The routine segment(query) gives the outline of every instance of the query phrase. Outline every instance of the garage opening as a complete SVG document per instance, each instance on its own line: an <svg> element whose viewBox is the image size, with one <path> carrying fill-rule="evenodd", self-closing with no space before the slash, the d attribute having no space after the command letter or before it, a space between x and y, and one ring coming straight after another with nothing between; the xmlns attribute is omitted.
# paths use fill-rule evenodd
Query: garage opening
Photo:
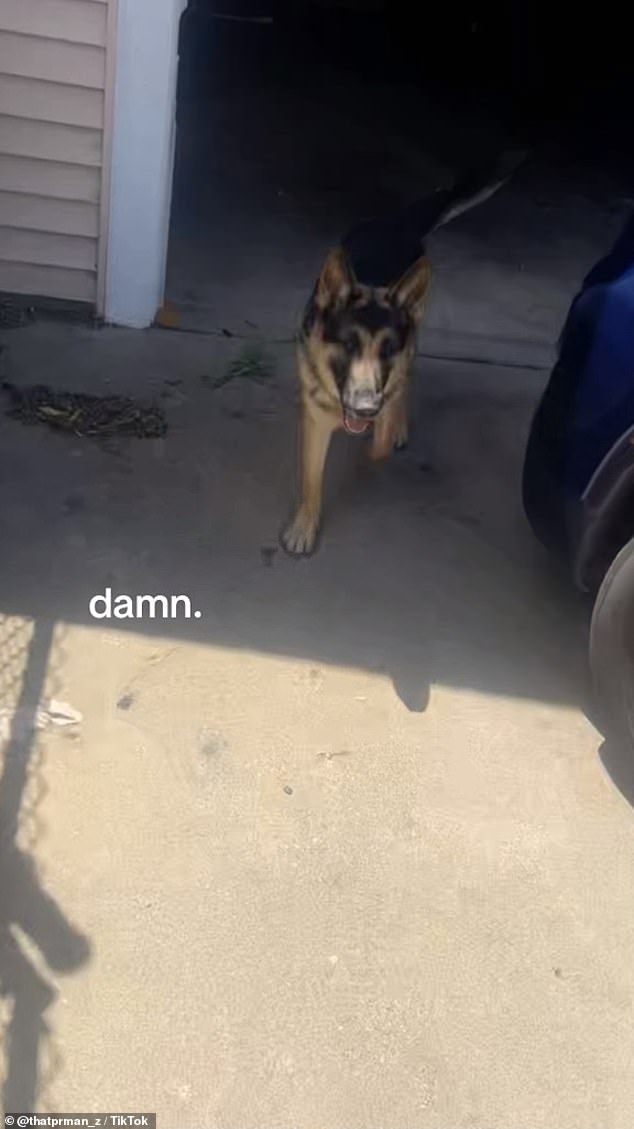
<svg viewBox="0 0 634 1129"><path fill-rule="evenodd" d="M352 222L384 214L451 180L467 164L506 146L530 146L530 157L511 185L491 201L434 235L430 246L436 279L427 324L428 347L475 349L486 351L487 342L529 342L539 349L555 340L568 303L585 271L611 243L628 206L631 170L622 154L620 106L625 107L625 62L620 67L614 39L601 48L596 27L578 13L574 30L533 4L464 6L458 11L369 0L191 0L181 23L176 155L166 297L182 328L240 335L262 334L288 338L324 254Z"/></svg>

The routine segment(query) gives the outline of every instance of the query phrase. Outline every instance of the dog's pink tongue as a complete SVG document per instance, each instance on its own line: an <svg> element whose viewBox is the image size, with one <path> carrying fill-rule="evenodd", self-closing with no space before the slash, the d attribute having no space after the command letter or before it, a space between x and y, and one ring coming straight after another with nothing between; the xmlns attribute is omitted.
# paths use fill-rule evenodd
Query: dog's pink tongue
<svg viewBox="0 0 634 1129"><path fill-rule="evenodd" d="M346 430L351 434L357 435L365 432L370 425L370 421L359 419L346 412L344 414L344 425Z"/></svg>

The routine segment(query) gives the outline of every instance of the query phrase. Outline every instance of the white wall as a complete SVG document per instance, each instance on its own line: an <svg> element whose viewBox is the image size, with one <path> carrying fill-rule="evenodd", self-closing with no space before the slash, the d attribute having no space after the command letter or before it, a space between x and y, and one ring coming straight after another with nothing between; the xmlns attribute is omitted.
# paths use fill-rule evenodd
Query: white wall
<svg viewBox="0 0 634 1129"><path fill-rule="evenodd" d="M188 0L118 0L117 38L112 145L109 228L107 247L105 302L105 319L116 324L142 328L150 325L163 301L170 213L175 131L175 100L178 59L177 54L179 20Z"/></svg>

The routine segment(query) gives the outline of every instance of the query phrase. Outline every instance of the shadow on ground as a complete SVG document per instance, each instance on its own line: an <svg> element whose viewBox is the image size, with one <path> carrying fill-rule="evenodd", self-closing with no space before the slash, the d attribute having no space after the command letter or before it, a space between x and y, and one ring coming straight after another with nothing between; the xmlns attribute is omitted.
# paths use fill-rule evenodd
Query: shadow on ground
<svg viewBox="0 0 634 1129"><path fill-rule="evenodd" d="M0 995L9 1014L4 1036L5 1073L2 1089L2 1108L6 1111L33 1111L42 1088L42 1058L46 1057L50 1074L59 1066L59 1055L45 1014L58 994L50 975L67 975L79 969L89 959L90 947L86 938L69 922L56 902L44 888L31 853L36 845L38 826L37 807L40 799L37 766L36 713L45 688L54 676L53 623L40 619L32 632L29 627L0 617L0 704L11 730L3 752L3 764L0 782ZM29 852L18 845L21 827L26 820Z"/></svg>
<svg viewBox="0 0 634 1129"><path fill-rule="evenodd" d="M583 666L583 623L575 599L557 581L536 547L521 514L519 483L526 430L543 377L533 372L420 360L419 438L424 437L431 467L421 472L418 457L399 456L377 475L363 470L362 444L336 441L331 458L324 530L320 551L309 561L290 560L278 548L277 536L295 493L293 351L279 347L272 357L273 374L260 380L236 378L215 386L241 347L232 341L162 333L134 334L36 327L14 336L9 366L13 380L46 374L64 386L71 371L75 388L135 390L164 404L170 427L166 440L99 442L1 420L5 540L2 564L2 612L86 624L90 597L110 586L115 593L187 594L202 617L165 622L117 620L118 627L235 648L297 656L323 663L385 672L410 710L424 710L433 683L464 686L487 693L567 703L579 700Z"/></svg>
<svg viewBox="0 0 634 1129"><path fill-rule="evenodd" d="M414 456L398 456L378 475L362 470L362 443L336 442L329 467L326 518L320 551L310 561L291 561L279 550L277 536L294 494L295 383L291 348L262 346L268 364L246 376L228 376L243 347L237 340L157 332L139 333L42 324L13 332L4 371L17 384L44 382L77 390L125 392L163 405L169 427L165 440L91 440L0 417L0 486L4 527L0 574L0 613L36 624L19 704L22 721L10 739L0 791L3 841L1 981L11 1005L5 1108L32 1108L42 1081L44 1050L52 1041L45 1013L56 995L45 969L71 974L89 959L89 944L45 891L16 832L37 767L32 718L55 658L51 653L52 623L83 624L102 634L112 627L174 642L198 642L217 652L199 655L193 668L198 694L209 661L209 686L202 691L214 711L214 672L221 651L290 656L316 666L373 671L393 685L396 710L420 712L420 744L425 746L425 708L438 687L453 687L500 697L579 707L585 697L585 631L583 611L538 550L521 514L519 484L526 431L545 376L533 371L419 359ZM186 594L202 617L167 621L90 619L89 599L109 587L116 594ZM161 718L144 716L152 701L135 703L148 729L165 724L196 729L199 719L188 716L186 686L158 669L155 689L165 711ZM301 693L286 670L279 674L273 718L264 684L250 682L247 660L243 695L250 711L277 729L285 684L294 702ZM205 738L206 755L215 755L219 740L212 726ZM108 710L128 708L105 686ZM3 640L1 660L11 666L12 646ZM424 440L429 469L420 470L420 440ZM343 711L350 691L344 679L340 698ZM396 718L387 712L384 740ZM132 788L130 812L139 800Z"/></svg>

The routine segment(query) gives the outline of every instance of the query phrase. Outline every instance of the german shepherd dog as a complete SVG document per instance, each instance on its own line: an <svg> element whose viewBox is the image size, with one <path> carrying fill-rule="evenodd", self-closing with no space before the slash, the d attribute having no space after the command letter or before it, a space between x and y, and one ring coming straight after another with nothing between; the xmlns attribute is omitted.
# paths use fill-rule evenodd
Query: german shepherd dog
<svg viewBox="0 0 634 1129"><path fill-rule="evenodd" d="M526 154L508 153L486 174L479 170L460 179L452 188L436 191L390 218L358 224L328 255L305 310L298 341L298 365L301 399L302 467L301 500L295 516L282 533L282 546L293 556L311 555L316 546L321 520L323 475L331 437L339 428L356 437L372 430L370 457L373 461L383 460L395 449L404 448L408 438L408 391L409 377L432 271L422 242L428 234L489 198L509 179Z"/></svg>

